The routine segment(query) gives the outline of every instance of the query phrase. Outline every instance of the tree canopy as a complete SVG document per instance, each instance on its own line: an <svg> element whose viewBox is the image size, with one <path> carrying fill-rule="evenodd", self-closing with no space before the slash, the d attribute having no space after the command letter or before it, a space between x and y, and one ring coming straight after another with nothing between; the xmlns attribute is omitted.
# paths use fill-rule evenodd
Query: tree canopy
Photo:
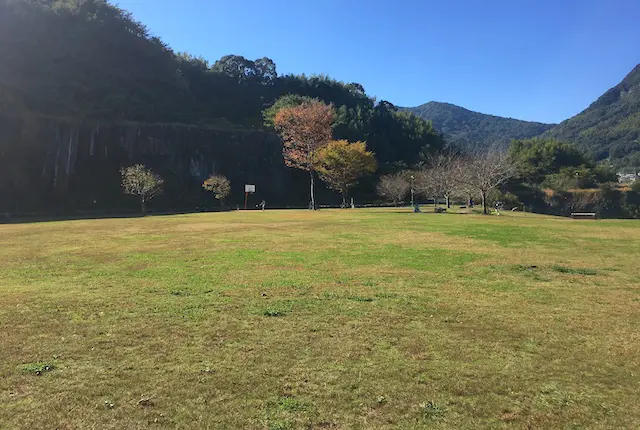
<svg viewBox="0 0 640 430"><path fill-rule="evenodd" d="M351 143L345 140L336 140L321 148L316 155L316 165L321 178L330 188L340 192L342 196L342 205L346 207L346 200L349 189L356 185L362 175L374 173L377 167L376 160L373 153L367 150L365 142L355 142Z"/></svg>
<svg viewBox="0 0 640 430"><path fill-rule="evenodd" d="M392 104L369 97L360 83L342 83L325 75L278 75L275 62L265 57L251 60L238 55L227 55L210 64L204 58L174 51L125 11L105 0L4 0L0 4L0 59L0 113L13 116L50 116L72 121L92 119L102 121L140 121L154 123L182 123L234 128L272 128L275 112L282 107L314 99L333 105L337 112L334 133L336 138L367 142L383 163L402 161L410 164L416 162L421 150L437 151L445 142L428 122L397 110Z"/></svg>
<svg viewBox="0 0 640 430"><path fill-rule="evenodd" d="M510 154L517 165L519 177L523 180L530 183L537 184L541 183L544 179L546 175L559 172L561 168L583 166L592 167L596 164L590 159L574 144L563 142L553 139L534 138L525 140L517 140L513 142L509 150Z"/></svg>

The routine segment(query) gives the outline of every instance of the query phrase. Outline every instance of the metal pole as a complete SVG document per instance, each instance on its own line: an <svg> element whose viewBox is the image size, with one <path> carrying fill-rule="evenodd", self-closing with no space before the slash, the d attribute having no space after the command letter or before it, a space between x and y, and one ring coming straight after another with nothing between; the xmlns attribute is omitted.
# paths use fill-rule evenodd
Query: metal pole
<svg viewBox="0 0 640 430"><path fill-rule="evenodd" d="M247 210L247 206L248 194L250 193L246 192L245 193L245 199L244 210Z"/></svg>
<svg viewBox="0 0 640 430"><path fill-rule="evenodd" d="M413 209L414 207L414 184L413 186L414 177L415 176L411 175L411 205Z"/></svg>

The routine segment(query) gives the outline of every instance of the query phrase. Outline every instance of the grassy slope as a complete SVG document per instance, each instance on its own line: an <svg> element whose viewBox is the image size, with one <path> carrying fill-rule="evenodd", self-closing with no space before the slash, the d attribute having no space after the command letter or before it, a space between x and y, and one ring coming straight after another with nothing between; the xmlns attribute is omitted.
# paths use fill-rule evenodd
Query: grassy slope
<svg viewBox="0 0 640 430"><path fill-rule="evenodd" d="M482 216L414 214L390 210L347 211L273 211L67 222L0 226L0 428L275 428L469 428L634 427L640 418L637 394L640 389L640 270L638 265L640 225L637 221L575 221L530 215Z"/></svg>

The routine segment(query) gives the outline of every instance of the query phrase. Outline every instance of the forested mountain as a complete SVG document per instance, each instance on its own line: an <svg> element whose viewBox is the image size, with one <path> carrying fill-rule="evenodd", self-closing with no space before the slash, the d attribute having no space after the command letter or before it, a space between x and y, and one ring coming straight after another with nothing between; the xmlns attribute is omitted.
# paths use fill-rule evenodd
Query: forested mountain
<svg viewBox="0 0 640 430"><path fill-rule="evenodd" d="M618 165L622 166L626 165L638 167L640 161L640 65L638 65L617 85L608 91L581 113L557 125L529 122L478 113L447 103L431 102L406 110L426 120L431 121L434 127L443 134L448 141L463 148L484 148L496 144L506 148L513 139L520 139L538 136L574 143L598 160L608 159Z"/></svg>
<svg viewBox="0 0 640 430"><path fill-rule="evenodd" d="M554 125L534 122L530 122L479 113L448 103L430 102L420 106L405 109L426 120L431 121L434 127L441 132L450 143L464 149L486 148L496 146L506 148L513 139L522 139L537 136L549 129Z"/></svg>
<svg viewBox="0 0 640 430"><path fill-rule="evenodd" d="M334 105L337 113L333 137L366 141L370 150L374 151L382 169L416 163L424 153L439 150L445 142L429 123L396 108L390 103L369 98L361 84L340 82L325 76L278 76L275 63L267 58L252 60L230 54L213 63L186 53L176 53L125 12L105 0L0 0L0 186L0 212L80 208L91 209L123 206L127 202L119 189L118 170L123 164L146 163L165 178L165 193L155 204L166 208L213 204L199 184L213 171L226 175L232 182L231 202L242 199L243 183L256 183L260 194L272 204L305 204L306 188L299 186L298 173L284 167L278 137L263 123L262 112L281 96L291 94L312 97ZM373 192L365 183L359 193ZM327 199L340 197L326 192Z"/></svg>
<svg viewBox="0 0 640 430"><path fill-rule="evenodd" d="M588 151L597 159L609 158L624 161L640 150L640 65L637 65L620 83L608 91L581 113L563 122L547 132L546 136L576 143L582 148Z"/></svg>
<svg viewBox="0 0 640 430"><path fill-rule="evenodd" d="M444 103L431 103L412 109L397 109L393 104L371 98L360 84L339 82L326 76L278 75L276 64L269 58L250 59L230 54L210 64L204 58L174 51L128 13L105 0L0 0L0 212L58 211L137 207L120 189L119 168L142 162L164 177L165 193L153 203L160 210L216 205L200 184L211 173L223 174L231 180L230 204L243 202L243 184L256 183L259 199L266 199L270 205L305 205L308 192L304 173L284 167L281 142L262 113L283 96L316 98L335 107L333 138L367 142L367 148L375 153L381 172L403 169L452 144L464 148L497 144L506 147L510 141L547 133L580 144L599 157L629 157L638 145L640 68L636 68L628 77L581 114L549 131L550 125L484 115ZM373 199L375 176L362 181L352 195L357 199ZM337 203L341 197L331 191L319 189L320 202Z"/></svg>

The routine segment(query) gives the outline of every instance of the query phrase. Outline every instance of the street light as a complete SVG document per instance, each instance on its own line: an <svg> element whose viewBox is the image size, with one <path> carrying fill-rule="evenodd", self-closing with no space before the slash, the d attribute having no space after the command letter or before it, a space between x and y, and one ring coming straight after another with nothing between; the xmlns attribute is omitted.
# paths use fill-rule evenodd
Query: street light
<svg viewBox="0 0 640 430"><path fill-rule="evenodd" d="M413 209L414 207L414 175L412 175L410 176L411 180L411 205Z"/></svg>

